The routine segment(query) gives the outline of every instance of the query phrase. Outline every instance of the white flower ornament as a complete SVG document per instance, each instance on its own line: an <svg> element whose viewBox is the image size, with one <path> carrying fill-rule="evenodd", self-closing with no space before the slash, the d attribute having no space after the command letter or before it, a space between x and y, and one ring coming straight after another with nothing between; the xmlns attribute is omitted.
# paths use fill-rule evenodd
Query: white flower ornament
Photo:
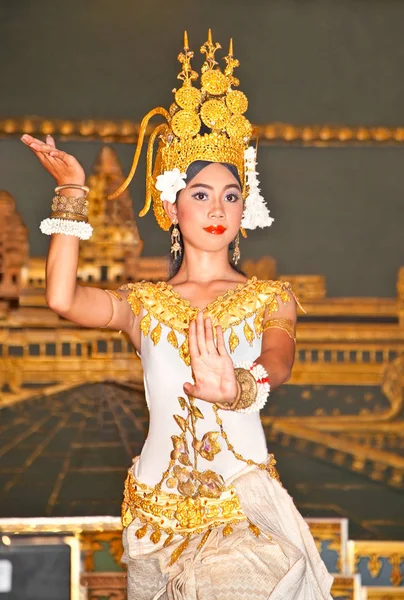
<svg viewBox="0 0 404 600"><path fill-rule="evenodd" d="M256 149L251 146L245 150L244 157L244 161L247 185L249 189L249 193L245 201L245 205L241 223L241 227L248 229L254 229L258 227L262 227L270 226L274 220L269 214L269 211L264 199L260 192L258 173L256 170Z"/></svg>
<svg viewBox="0 0 404 600"><path fill-rule="evenodd" d="M178 168L174 168L173 170L167 171L157 177L155 186L157 190L161 191L160 197L163 202L165 200L171 203L175 203L177 194L180 190L185 188L186 186L185 180L187 176L186 173L181 173Z"/></svg>

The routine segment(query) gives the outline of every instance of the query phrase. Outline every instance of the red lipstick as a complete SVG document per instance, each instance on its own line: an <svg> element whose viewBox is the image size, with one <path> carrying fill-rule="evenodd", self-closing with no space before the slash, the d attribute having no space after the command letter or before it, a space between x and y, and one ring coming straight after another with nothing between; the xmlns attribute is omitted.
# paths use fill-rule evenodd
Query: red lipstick
<svg viewBox="0 0 404 600"><path fill-rule="evenodd" d="M226 230L226 228L220 225L212 225L208 227L205 227L204 230L208 232L216 235L220 235L224 233Z"/></svg>

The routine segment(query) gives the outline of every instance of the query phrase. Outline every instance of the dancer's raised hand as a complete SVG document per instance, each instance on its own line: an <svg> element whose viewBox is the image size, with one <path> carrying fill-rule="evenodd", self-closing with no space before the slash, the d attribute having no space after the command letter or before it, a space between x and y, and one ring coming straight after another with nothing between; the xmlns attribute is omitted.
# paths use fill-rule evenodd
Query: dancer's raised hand
<svg viewBox="0 0 404 600"><path fill-rule="evenodd" d="M75 157L67 153L56 148L55 142L52 136L46 135L46 143L27 134L24 134L20 140L31 149L45 168L56 181L57 185L75 184L82 185L85 183L85 173L82 167Z"/></svg>
<svg viewBox="0 0 404 600"><path fill-rule="evenodd" d="M189 331L189 347L192 371L195 380L194 384L188 382L183 385L185 393L211 403L232 404L237 395L238 389L232 360L225 346L222 328L216 325L216 345L214 339L212 322L209 316L205 319L201 310L197 316L196 320L190 322Z"/></svg>

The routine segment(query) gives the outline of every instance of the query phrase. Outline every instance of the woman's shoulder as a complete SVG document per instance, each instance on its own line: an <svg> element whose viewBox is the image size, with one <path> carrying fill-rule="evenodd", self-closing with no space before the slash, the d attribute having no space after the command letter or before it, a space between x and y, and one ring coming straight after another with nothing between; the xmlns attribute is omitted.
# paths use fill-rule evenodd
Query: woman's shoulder
<svg viewBox="0 0 404 600"><path fill-rule="evenodd" d="M135 293L149 292L153 290L158 289L163 282L159 281L157 282L149 280L141 280L133 282L128 282L122 285L117 289L120 291L126 291Z"/></svg>
<svg viewBox="0 0 404 600"><path fill-rule="evenodd" d="M276 280L256 279L256 291L258 295L262 294L263 299L265 304L272 302L276 303L280 299L283 304L289 303L290 301L294 301L301 310L305 312L292 286L291 282L282 279Z"/></svg>
<svg viewBox="0 0 404 600"><path fill-rule="evenodd" d="M254 276L251 280L255 283L254 287L256 292L271 296L275 295L280 296L282 300L287 302L291 295L294 295L294 292L292 288L292 284L288 281L279 279L278 280L268 279L260 279Z"/></svg>

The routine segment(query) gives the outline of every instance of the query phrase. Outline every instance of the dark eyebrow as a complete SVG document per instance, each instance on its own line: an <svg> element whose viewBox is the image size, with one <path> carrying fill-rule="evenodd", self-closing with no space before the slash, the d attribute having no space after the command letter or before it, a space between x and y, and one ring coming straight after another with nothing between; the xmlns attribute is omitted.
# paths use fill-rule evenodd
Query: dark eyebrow
<svg viewBox="0 0 404 600"><path fill-rule="evenodd" d="M215 189L213 187L207 184L201 183L196 183L192 185L187 189L192 189L197 187L201 187L211 190ZM229 184L224 187L224 190L226 190L230 188L237 187L240 191L241 189L238 183L236 182L233 184Z"/></svg>

